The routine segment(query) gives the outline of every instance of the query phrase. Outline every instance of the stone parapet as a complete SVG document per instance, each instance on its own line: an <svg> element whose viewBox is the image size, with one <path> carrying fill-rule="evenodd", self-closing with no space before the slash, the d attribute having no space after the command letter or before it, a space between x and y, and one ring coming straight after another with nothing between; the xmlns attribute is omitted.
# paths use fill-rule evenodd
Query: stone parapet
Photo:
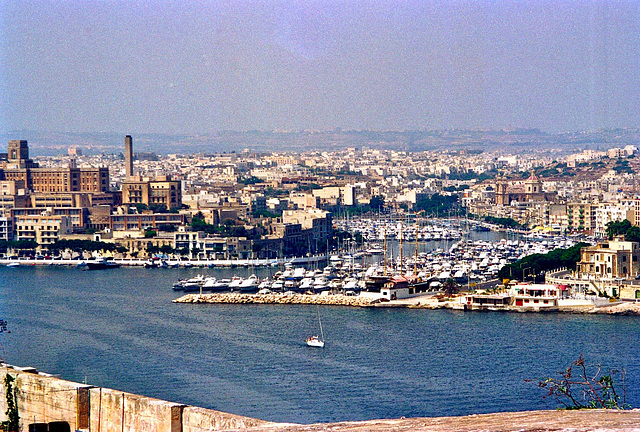
<svg viewBox="0 0 640 432"><path fill-rule="evenodd" d="M447 432L453 431L462 432L482 431L487 432L544 432L548 431L581 432L612 432L616 431L625 432L640 431L640 410L557 410L549 411L510 412L451 417L397 419L305 425L278 425L247 429L246 432L319 432L323 431L342 432Z"/></svg>

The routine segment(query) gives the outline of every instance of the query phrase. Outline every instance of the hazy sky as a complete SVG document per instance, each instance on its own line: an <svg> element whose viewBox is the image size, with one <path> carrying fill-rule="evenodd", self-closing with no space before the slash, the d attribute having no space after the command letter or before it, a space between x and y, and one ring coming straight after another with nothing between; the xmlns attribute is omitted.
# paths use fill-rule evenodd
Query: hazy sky
<svg viewBox="0 0 640 432"><path fill-rule="evenodd" d="M40 131L150 133L196 133L222 130L389 129L493 128L533 127L552 132L640 126L640 1L488 1L360 1L268 1L160 1L0 0L0 132L23 129Z"/></svg>

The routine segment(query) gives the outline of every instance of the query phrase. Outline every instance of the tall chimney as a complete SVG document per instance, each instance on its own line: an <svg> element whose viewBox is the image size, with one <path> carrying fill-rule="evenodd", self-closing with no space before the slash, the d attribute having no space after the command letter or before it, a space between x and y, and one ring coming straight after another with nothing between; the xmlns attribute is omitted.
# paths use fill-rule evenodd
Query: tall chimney
<svg viewBox="0 0 640 432"><path fill-rule="evenodd" d="M124 153L125 161L125 169L126 179L130 179L133 174L133 144L131 135L125 135L125 149Z"/></svg>

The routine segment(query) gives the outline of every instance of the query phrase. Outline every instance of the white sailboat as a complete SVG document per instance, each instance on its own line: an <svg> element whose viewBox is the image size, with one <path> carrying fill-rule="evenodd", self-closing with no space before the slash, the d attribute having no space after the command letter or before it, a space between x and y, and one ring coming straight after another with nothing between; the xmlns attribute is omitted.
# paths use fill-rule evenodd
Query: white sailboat
<svg viewBox="0 0 640 432"><path fill-rule="evenodd" d="M315 335L313 336L308 337L306 340L307 345L311 347L315 347L324 348L324 344L325 345L323 332L321 320L319 312L319 308L316 304L317 309L317 313L320 330L320 336Z"/></svg>

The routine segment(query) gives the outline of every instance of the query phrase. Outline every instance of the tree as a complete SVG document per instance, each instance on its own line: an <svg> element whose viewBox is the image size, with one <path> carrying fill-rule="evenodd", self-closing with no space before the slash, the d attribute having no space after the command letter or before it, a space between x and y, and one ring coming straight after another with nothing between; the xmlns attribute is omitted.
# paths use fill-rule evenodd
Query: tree
<svg viewBox="0 0 640 432"><path fill-rule="evenodd" d="M14 387L15 377L14 377L8 373L5 376L4 381L6 392L6 401L7 409L5 413L8 419L8 420L2 422L1 425L3 429L10 432L15 431L19 431L19 416L17 402L16 388Z"/></svg>
<svg viewBox="0 0 640 432"><path fill-rule="evenodd" d="M632 226L626 231L625 235L625 239L626 241L635 242L640 242L640 227L636 225Z"/></svg>
<svg viewBox="0 0 640 432"><path fill-rule="evenodd" d="M152 238L156 236L157 234L158 233L154 230L152 229L146 229L144 233L144 238Z"/></svg>
<svg viewBox="0 0 640 432"><path fill-rule="evenodd" d="M452 279L448 279L443 283L442 287L443 291L447 296L451 296L459 292L459 288L457 283Z"/></svg>
<svg viewBox="0 0 640 432"><path fill-rule="evenodd" d="M610 240L617 236L625 235L631 227L630 221L626 220L620 221L612 221L607 223L606 228L606 232Z"/></svg>
<svg viewBox="0 0 640 432"><path fill-rule="evenodd" d="M369 206L371 210L379 210L383 208L385 204L384 197L380 195L375 195L377 196L374 196L370 199Z"/></svg>
<svg viewBox="0 0 640 432"><path fill-rule="evenodd" d="M554 270L563 267L575 269L577 263L580 259L580 252L582 248L589 245L581 242L567 249L556 249L546 254L533 254L525 257L511 264L503 266L498 273L498 278L502 279L518 277L522 274L524 269L528 269L530 274L537 274L549 270Z"/></svg>
<svg viewBox="0 0 640 432"><path fill-rule="evenodd" d="M159 250L162 253L168 255L173 253L176 251L169 245L162 245Z"/></svg>

